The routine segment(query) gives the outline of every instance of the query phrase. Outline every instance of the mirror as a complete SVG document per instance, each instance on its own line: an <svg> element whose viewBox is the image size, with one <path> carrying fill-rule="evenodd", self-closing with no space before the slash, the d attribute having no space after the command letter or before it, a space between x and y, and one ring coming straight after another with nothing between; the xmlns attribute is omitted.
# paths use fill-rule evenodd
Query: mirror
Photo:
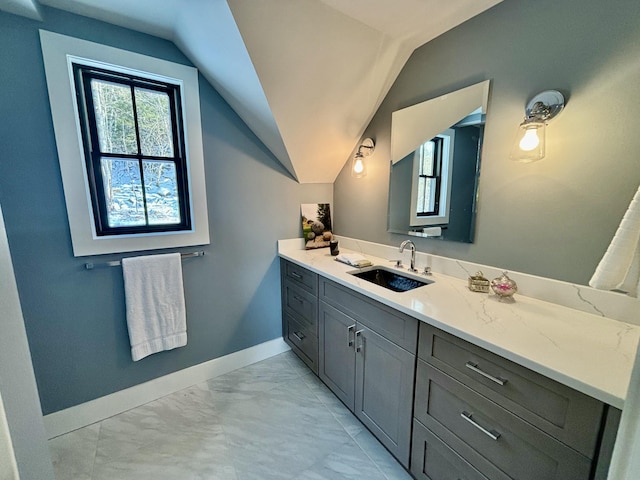
<svg viewBox="0 0 640 480"><path fill-rule="evenodd" d="M463 89L393 112L391 132L391 168L389 194L388 231L421 237L472 243L474 238L476 210L477 188L479 179L481 152L490 81L488 80Z"/></svg>

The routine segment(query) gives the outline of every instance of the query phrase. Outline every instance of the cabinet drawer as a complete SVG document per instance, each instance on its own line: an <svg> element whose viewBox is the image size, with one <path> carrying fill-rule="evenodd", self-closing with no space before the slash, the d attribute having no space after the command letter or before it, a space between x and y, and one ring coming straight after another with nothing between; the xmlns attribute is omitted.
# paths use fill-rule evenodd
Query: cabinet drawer
<svg viewBox="0 0 640 480"><path fill-rule="evenodd" d="M283 279L287 279L297 284L310 293L316 296L317 292L318 280L318 275L306 269L288 261L281 259L281 275Z"/></svg>
<svg viewBox="0 0 640 480"><path fill-rule="evenodd" d="M600 426L605 405L599 401L467 342L423 323L420 327L419 357L485 396L590 458L594 456Z"/></svg>
<svg viewBox="0 0 640 480"><path fill-rule="evenodd" d="M307 323L313 328L317 336L317 298L292 282L285 280L282 285L283 291L283 302L285 311L289 311L290 314L295 314L302 321Z"/></svg>
<svg viewBox="0 0 640 480"><path fill-rule="evenodd" d="M482 471L482 463L485 459L511 478L519 480L588 480L591 468L591 460L570 448L491 401L419 359L417 370L417 381L414 416L450 446L471 464Z"/></svg>
<svg viewBox="0 0 640 480"><path fill-rule="evenodd" d="M285 313L286 329L286 340L292 347L297 355L316 373L318 372L318 339L315 333L315 329L311 329L308 325L298 322L295 318L290 315Z"/></svg>
<svg viewBox="0 0 640 480"><path fill-rule="evenodd" d="M413 435L410 472L417 480L488 480L486 476L481 473L455 452L419 422L414 419L413 426ZM510 480L496 469L490 479L494 480Z"/></svg>
<svg viewBox="0 0 640 480"><path fill-rule="evenodd" d="M413 354L416 354L418 321L393 309L331 281L321 278L319 285L319 295L320 299L337 308L396 344Z"/></svg>

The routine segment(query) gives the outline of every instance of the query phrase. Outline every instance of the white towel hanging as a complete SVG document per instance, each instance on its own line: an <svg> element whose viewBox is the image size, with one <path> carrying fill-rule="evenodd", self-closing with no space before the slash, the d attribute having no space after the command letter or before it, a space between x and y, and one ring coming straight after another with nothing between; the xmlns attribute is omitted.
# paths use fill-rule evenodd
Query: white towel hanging
<svg viewBox="0 0 640 480"><path fill-rule="evenodd" d="M122 264L125 288L126 312L131 347L132 359L136 361L159 351L172 349L186 345L187 341L186 322L186 311L184 297L181 258L179 253L123 258Z"/></svg>
<svg viewBox="0 0 640 480"><path fill-rule="evenodd" d="M637 297L639 292L640 272L640 186L626 212L607 250L590 280L589 285L595 288L605 290L619 290L627 293L631 296Z"/></svg>

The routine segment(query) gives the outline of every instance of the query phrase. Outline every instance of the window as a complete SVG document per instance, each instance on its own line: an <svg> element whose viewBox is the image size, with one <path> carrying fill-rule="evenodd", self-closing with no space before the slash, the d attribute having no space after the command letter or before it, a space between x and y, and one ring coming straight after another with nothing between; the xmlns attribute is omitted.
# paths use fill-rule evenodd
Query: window
<svg viewBox="0 0 640 480"><path fill-rule="evenodd" d="M81 256L203 245L210 244L201 123L198 71L193 67L46 31L39 30L55 136L74 256Z"/></svg>
<svg viewBox="0 0 640 480"><path fill-rule="evenodd" d="M111 235L188 230L190 225L186 162L184 153L180 86L74 63L73 67L87 171L95 225L96 235Z"/></svg>
<svg viewBox="0 0 640 480"><path fill-rule="evenodd" d="M415 227L437 225L446 225L449 221L449 212L451 188L453 149L455 133L453 129L449 129L424 143L414 152L412 189L411 194L411 207L410 226Z"/></svg>
<svg viewBox="0 0 640 480"><path fill-rule="evenodd" d="M418 193L417 198L416 213L418 217L438 215L439 211L441 182L442 178L441 174L442 168L442 150L443 138L439 137L435 137L421 145L417 154L418 170L417 181Z"/></svg>

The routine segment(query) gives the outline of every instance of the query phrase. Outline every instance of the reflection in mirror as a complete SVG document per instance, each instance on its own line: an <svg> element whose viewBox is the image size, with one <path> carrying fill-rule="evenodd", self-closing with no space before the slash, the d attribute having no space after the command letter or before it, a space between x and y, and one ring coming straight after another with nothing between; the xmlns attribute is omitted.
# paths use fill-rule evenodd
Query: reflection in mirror
<svg viewBox="0 0 640 480"><path fill-rule="evenodd" d="M416 236L471 243L474 237L477 193L481 152L490 81L489 80L392 113L391 151L392 155L389 198L388 231Z"/></svg>

